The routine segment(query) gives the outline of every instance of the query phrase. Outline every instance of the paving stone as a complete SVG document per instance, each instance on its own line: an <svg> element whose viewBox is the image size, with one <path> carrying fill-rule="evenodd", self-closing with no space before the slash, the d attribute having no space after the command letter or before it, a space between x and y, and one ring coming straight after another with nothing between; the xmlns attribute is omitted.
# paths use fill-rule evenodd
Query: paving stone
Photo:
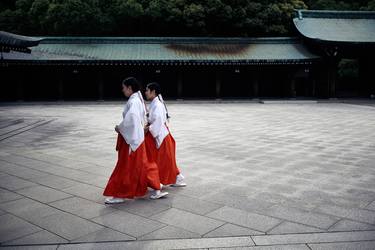
<svg viewBox="0 0 375 250"><path fill-rule="evenodd" d="M43 241L43 244L51 244L68 243L68 241L67 240L49 232L45 230L43 230L20 238L4 243L4 245L30 245L39 244Z"/></svg>
<svg viewBox="0 0 375 250"><path fill-rule="evenodd" d="M155 202L166 204L172 207L193 213L201 215L204 215L223 206L224 205L217 204L203 200L182 195L177 194L172 196L168 196L168 199L164 199L158 200ZM170 188L165 190L169 192L172 189Z"/></svg>
<svg viewBox="0 0 375 250"><path fill-rule="evenodd" d="M62 177L53 175L49 175L49 176L42 177L33 179L34 182L53 188L61 190L64 189L73 187L82 184L79 182L75 181Z"/></svg>
<svg viewBox="0 0 375 250"><path fill-rule="evenodd" d="M296 223L285 221L284 221L268 232L268 234L281 234L300 233L319 232L325 232L326 230L321 229L304 225Z"/></svg>
<svg viewBox="0 0 375 250"><path fill-rule="evenodd" d="M114 207L117 209L129 212L130 213L146 217L148 217L166 210L170 208L170 206L164 204L159 202L161 200L152 200L145 198L144 199L140 198L140 199L131 200L127 200L125 203L121 204L116 204ZM168 200L166 199L161 199L164 200Z"/></svg>
<svg viewBox="0 0 375 250"><path fill-rule="evenodd" d="M90 201L77 197L73 197L71 198L65 199L50 203L50 205L59 209L78 216L89 219L117 211L117 210L107 206Z"/></svg>
<svg viewBox="0 0 375 250"><path fill-rule="evenodd" d="M97 242L116 241L126 241L135 240L136 238L130 236L108 228L104 228L104 229L99 230L84 236L78 238L71 241L72 242Z"/></svg>
<svg viewBox="0 0 375 250"><path fill-rule="evenodd" d="M372 229L375 194L375 171L373 167L375 160L374 108L337 103L299 104L204 103L179 102L168 104L169 112L174 115L170 126L177 143L177 160L188 184L187 188L169 188L170 196L166 199L141 203L137 202L108 207L122 210L145 219L167 211L168 207L204 217L221 209L223 204L248 214L264 215L268 218L277 219L278 223L247 230L263 230L284 235L295 230L300 234L311 227L338 232L343 230L360 231ZM40 184L102 205L104 201L102 193L117 157L114 148L117 139L112 126L117 123L123 107L124 102L111 104L25 105L0 106L0 123L5 119L49 120L56 119L51 123L31 130L0 142L0 160L9 164L0 164L0 187L8 191L28 188ZM6 192L6 199L0 202L0 214L9 213L35 224L47 216L64 213L59 209L28 199L18 199ZM241 220L228 217L228 222L237 227L247 228L263 220ZM104 239L113 235L100 229L86 235L105 235ZM175 225L166 225L161 223L162 227L152 230L161 232ZM230 142L221 132L229 129L232 136ZM224 225L208 232L215 232L228 231Z"/></svg>
<svg viewBox="0 0 375 250"><path fill-rule="evenodd" d="M82 236L99 230L105 228L97 224L63 212L59 212L61 213L54 214L50 216L44 217L39 221L35 223L43 228L64 238L70 240L72 240Z"/></svg>
<svg viewBox="0 0 375 250"><path fill-rule="evenodd" d="M36 226L31 224L24 220L18 218L10 214L7 214L0 216L0 241L2 245L5 241L7 241L12 240L17 238L31 234L42 230L42 229Z"/></svg>
<svg viewBox="0 0 375 250"><path fill-rule="evenodd" d="M115 212L92 219L95 222L124 233L131 236L136 238L156 230L165 226L165 225L156 221L148 219L122 211Z"/></svg>
<svg viewBox="0 0 375 250"><path fill-rule="evenodd" d="M265 211L266 214L279 218L288 220L311 226L320 228L327 229L337 221L339 220L339 218L322 214L306 211L300 209L276 205Z"/></svg>
<svg viewBox="0 0 375 250"><path fill-rule="evenodd" d="M362 209L357 209L348 214L346 217L347 218L358 221L368 223L375 225L375 211L373 211Z"/></svg>
<svg viewBox="0 0 375 250"><path fill-rule="evenodd" d="M226 237L222 238L212 238L188 239L166 240L146 241L124 242L105 243L89 244L67 245L63 245L59 246L59 250L61 249L65 250L70 249L80 249L78 250L89 249L95 250L104 249L125 249L129 250L142 249L146 250L148 249L152 250L155 249L199 249L225 247L240 247L245 246L249 247L254 245L250 237Z"/></svg>
<svg viewBox="0 0 375 250"><path fill-rule="evenodd" d="M91 185L85 184L79 184L81 185L77 185L70 188L62 189L62 191L67 193L81 197L95 202L102 203L104 204L105 197L103 195L103 189Z"/></svg>
<svg viewBox="0 0 375 250"><path fill-rule="evenodd" d="M369 204L366 208L366 209L373 210L375 211L375 201L373 201L373 202Z"/></svg>
<svg viewBox="0 0 375 250"><path fill-rule="evenodd" d="M14 192L13 192L3 189L0 188L0 203L6 202L22 198L24 197L20 195Z"/></svg>
<svg viewBox="0 0 375 250"><path fill-rule="evenodd" d="M238 247L220 248L208 248L211 250L311 250L306 245L300 244L296 244L292 245L284 245L266 246L260 246L242 247Z"/></svg>
<svg viewBox="0 0 375 250"><path fill-rule="evenodd" d="M45 203L47 203L59 200L69 198L67 197L72 197L72 195L50 188L42 186L33 186L35 187L31 187L23 189L17 190L17 193L38 201Z"/></svg>
<svg viewBox="0 0 375 250"><path fill-rule="evenodd" d="M166 239L193 238L201 238L200 234L181 229L176 227L171 226L167 226L150 233L143 236L138 239L141 240L160 239Z"/></svg>
<svg viewBox="0 0 375 250"><path fill-rule="evenodd" d="M265 233L258 231L249 229L249 228L242 227L228 223L204 235L204 237L217 237L236 236L243 236L258 235L262 235Z"/></svg>
<svg viewBox="0 0 375 250"><path fill-rule="evenodd" d="M366 223L363 223L345 219L342 219L331 227L330 227L328 231L356 231L371 230L375 230L375 225L371 225Z"/></svg>
<svg viewBox="0 0 375 250"><path fill-rule="evenodd" d="M217 203L226 205L227 206L236 208L248 211L250 212L258 210L262 210L276 204L270 202L259 200L261 199L254 199L242 196L239 196L231 194L224 194L221 192L217 193L215 193L209 196L205 196L204 199Z"/></svg>
<svg viewBox="0 0 375 250"><path fill-rule="evenodd" d="M209 217L229 222L238 225L250 228L251 229L263 232L265 232L272 228L281 222L280 220L270 217L253 213L248 212L238 209L228 207L224 207L207 214L208 218Z"/></svg>
<svg viewBox="0 0 375 250"><path fill-rule="evenodd" d="M58 247L58 245L49 245L45 246L39 245L35 245L37 246L5 246L0 249L7 250L56 250Z"/></svg>
<svg viewBox="0 0 375 250"><path fill-rule="evenodd" d="M50 174L48 173L44 172L27 168L25 167L19 166L15 164L4 161L0 161L0 166L1 171L3 171L11 175L19 177L25 179L31 179L46 176Z"/></svg>
<svg viewBox="0 0 375 250"><path fill-rule="evenodd" d="M9 190L18 190L24 188L35 186L38 185L34 183L20 178L8 175L0 177L0 188L3 188Z"/></svg>
<svg viewBox="0 0 375 250"><path fill-rule="evenodd" d="M33 200L26 198L22 198L24 199L20 199L13 201L12 201L5 203L0 203L0 209L1 209L22 218L35 224L43 218L47 216L53 215L61 212L59 210L49 206Z"/></svg>
<svg viewBox="0 0 375 250"><path fill-rule="evenodd" d="M151 218L170 225L182 228L183 229L203 235L204 234L224 224L224 222L198 215L188 212L172 208L158 214L152 216Z"/></svg>
<svg viewBox="0 0 375 250"><path fill-rule="evenodd" d="M375 241L367 241L363 242L355 242L335 243L328 243L312 244L308 244L310 248L310 249L315 250L371 250L375 249Z"/></svg>
<svg viewBox="0 0 375 250"><path fill-rule="evenodd" d="M321 233L299 234L277 235L254 236L252 237L256 245L270 245L287 244L310 243L338 242L342 242L347 241L347 242L354 241L369 241L374 240L375 231L359 231L357 232L339 232Z"/></svg>

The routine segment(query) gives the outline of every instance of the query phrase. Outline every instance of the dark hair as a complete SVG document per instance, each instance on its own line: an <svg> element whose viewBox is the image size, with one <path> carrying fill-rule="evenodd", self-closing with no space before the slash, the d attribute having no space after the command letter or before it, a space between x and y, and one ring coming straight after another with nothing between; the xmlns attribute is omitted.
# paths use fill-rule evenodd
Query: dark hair
<svg viewBox="0 0 375 250"><path fill-rule="evenodd" d="M130 86L131 87L133 92L136 92L140 90L140 84L138 80L134 77L129 77L125 79L122 82L122 84L128 87Z"/></svg>
<svg viewBox="0 0 375 250"><path fill-rule="evenodd" d="M162 102L165 108L166 112L166 118L169 119L170 117L168 113L168 110L164 101L162 101L159 95L161 94L161 89L160 85L156 82L152 82L148 84L147 84L146 88L147 88L151 91L153 91L154 90L159 100L160 101Z"/></svg>
<svg viewBox="0 0 375 250"><path fill-rule="evenodd" d="M152 82L152 83L147 84L146 88L147 88L151 91L155 90L155 94L157 95L161 94L161 89L160 85L156 82Z"/></svg>

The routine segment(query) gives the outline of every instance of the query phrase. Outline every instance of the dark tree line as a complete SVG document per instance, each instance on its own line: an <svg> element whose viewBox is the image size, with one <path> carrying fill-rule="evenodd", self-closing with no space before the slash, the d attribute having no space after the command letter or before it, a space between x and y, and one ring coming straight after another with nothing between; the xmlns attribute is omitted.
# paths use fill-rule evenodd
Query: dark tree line
<svg viewBox="0 0 375 250"><path fill-rule="evenodd" d="M280 36L293 34L292 18L294 9L323 9L346 10L375 10L375 0L277 0L0 0L0 30L27 35L51 35L114 36Z"/></svg>

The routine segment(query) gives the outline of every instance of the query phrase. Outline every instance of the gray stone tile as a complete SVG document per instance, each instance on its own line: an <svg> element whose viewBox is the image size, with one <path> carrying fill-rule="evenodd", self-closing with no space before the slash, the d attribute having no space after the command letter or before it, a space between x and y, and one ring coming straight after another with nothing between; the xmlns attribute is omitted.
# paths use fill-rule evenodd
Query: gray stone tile
<svg viewBox="0 0 375 250"><path fill-rule="evenodd" d="M141 240L146 240L155 239L153 240L160 239L166 239L193 238L201 238L200 234L181 229L176 227L171 226L167 226L150 233L143 236L138 239Z"/></svg>
<svg viewBox="0 0 375 250"><path fill-rule="evenodd" d="M300 209L276 205L265 211L266 214L279 218L307 225L324 229L327 229L337 221L339 220L339 218L322 214L306 211Z"/></svg>
<svg viewBox="0 0 375 250"><path fill-rule="evenodd" d="M44 172L36 170L35 170L15 164L4 161L0 161L1 168L0 169L5 172L11 175L16 176L23 179L31 179L49 175L49 173Z"/></svg>
<svg viewBox="0 0 375 250"><path fill-rule="evenodd" d="M283 234L298 233L302 233L321 232L325 232L326 230L321 229L304 225L286 221L284 221L268 232L268 234Z"/></svg>
<svg viewBox="0 0 375 250"><path fill-rule="evenodd" d="M194 214L173 208L155 215L151 217L152 219L177 227L202 235L224 224L224 222Z"/></svg>
<svg viewBox="0 0 375 250"><path fill-rule="evenodd" d="M33 186L35 187L31 187L23 189L17 190L17 193L21 194L25 196L44 203L47 203L63 199L70 197L72 197L72 195L50 188L42 186Z"/></svg>
<svg viewBox="0 0 375 250"><path fill-rule="evenodd" d="M44 246L40 245L35 245L37 246L5 246L0 249L5 250L56 250L58 247L58 245L48 245Z"/></svg>
<svg viewBox="0 0 375 250"><path fill-rule="evenodd" d="M72 240L77 238L99 230L105 228L94 223L66 213L60 211L60 213L45 217L36 223L41 227L68 240Z"/></svg>
<svg viewBox="0 0 375 250"><path fill-rule="evenodd" d="M6 202L22 198L24 197L14 192L9 191L4 189L0 189L0 203Z"/></svg>
<svg viewBox="0 0 375 250"><path fill-rule="evenodd" d="M172 103L168 108L173 115L172 132L177 142L177 159L183 172L187 178L188 188L170 189L170 198L150 203L127 210L133 214L137 213L147 217L161 211L166 207L153 204L161 204L201 215L213 212L209 206L196 200L212 203L217 202L240 210L280 218L284 223L274 229L286 232L297 223L327 229L356 231L365 229L373 220L375 189L373 162L375 163L374 110L346 104L323 103L311 105L228 103L184 103ZM111 129L117 121L113 114L121 112L122 104L101 105L21 105L0 107L0 122L7 117L18 119L39 120L42 116L51 119L59 115L54 122L0 142L0 159L11 164L0 164L0 186L9 191L35 186L34 182L59 190L66 189L70 194L103 204L102 191L116 160L115 135ZM0 210L8 212L35 224L46 216L63 212L50 206L26 199L16 202L9 196L0 205ZM227 142L221 132L230 127L234 140ZM269 204L279 204L279 208L269 214ZM313 211L316 206L325 207L325 211ZM215 201L204 200L211 196ZM185 121L195 121L191 125ZM174 200L174 196L183 198ZM186 195L193 199L185 199ZM41 178L46 173L51 174Z"/></svg>
<svg viewBox="0 0 375 250"><path fill-rule="evenodd" d="M375 211L375 201L373 201L373 202L369 204L366 208L367 209Z"/></svg>
<svg viewBox="0 0 375 250"><path fill-rule="evenodd" d="M53 188L61 190L66 188L70 188L81 184L80 182L74 181L66 178L53 175L49 175L49 176L42 177L33 179L34 182Z"/></svg>
<svg viewBox="0 0 375 250"><path fill-rule="evenodd" d="M308 244L309 247L313 250L374 250L375 248L375 241L366 241L364 242L354 242L334 243L328 243L312 244Z"/></svg>
<svg viewBox="0 0 375 250"><path fill-rule="evenodd" d="M258 210L262 210L276 204L270 202L259 199L254 199L243 196L239 196L231 194L224 194L220 192L221 193L216 193L209 196L206 196L203 198L213 202L226 205L227 206L232 207L251 212Z"/></svg>
<svg viewBox="0 0 375 250"><path fill-rule="evenodd" d="M357 221L373 224L375 225L375 211L373 211L362 209L357 209L348 214L346 217L347 218Z"/></svg>
<svg viewBox="0 0 375 250"><path fill-rule="evenodd" d="M331 227L328 231L356 231L371 230L375 230L375 225L370 225L370 224L353 221L345 219L342 219Z"/></svg>
<svg viewBox="0 0 375 250"><path fill-rule="evenodd" d="M242 227L228 223L204 235L204 237L214 237L241 236L259 235L263 235L265 233L258 231L249 229L249 228Z"/></svg>
<svg viewBox="0 0 375 250"><path fill-rule="evenodd" d="M0 216L0 241L2 244L6 241L12 240L17 238L31 234L35 232L41 231L42 229L34 225L33 225L26 221L18 218L10 214L7 214Z"/></svg>
<svg viewBox="0 0 375 250"><path fill-rule="evenodd" d="M84 236L78 238L71 241L72 242L97 242L116 241L126 241L135 240L136 238L130 236L108 228L104 228L104 229L99 230Z"/></svg>
<svg viewBox="0 0 375 250"><path fill-rule="evenodd" d="M158 201L161 201L159 200L152 200L145 198L139 198L141 199L128 200L124 203L120 204L116 204L114 207L121 210L126 211L130 213L146 217L148 217L166 210L170 208L170 206L164 204ZM166 199L160 199L163 200L168 200Z"/></svg>
<svg viewBox="0 0 375 250"><path fill-rule="evenodd" d="M269 245L288 244L311 243L339 242L362 241L369 241L374 240L375 231L360 231L356 232L341 232L319 233L299 234L277 235L254 236L252 237L256 245Z"/></svg>
<svg viewBox="0 0 375 250"><path fill-rule="evenodd" d="M104 203L103 189L91 185L85 184L81 184L69 188L63 189L61 190L64 192L77 196L93 201L100 203Z"/></svg>
<svg viewBox="0 0 375 250"><path fill-rule="evenodd" d="M91 165L89 166L85 166L81 168L79 168L79 170L90 173L98 175L103 176L106 178L108 178L111 174L113 170L114 169L106 167ZM115 166L115 162L113 162L113 166Z"/></svg>
<svg viewBox="0 0 375 250"><path fill-rule="evenodd" d="M66 199L50 203L50 205L59 209L78 216L89 219L117 211L117 210L107 206L90 201L77 197L74 197Z"/></svg>
<svg viewBox="0 0 375 250"><path fill-rule="evenodd" d="M8 190L18 190L24 188L35 186L38 185L34 183L20 178L8 175L6 176L4 176L0 177L0 188L4 188Z"/></svg>
<svg viewBox="0 0 375 250"><path fill-rule="evenodd" d="M265 232L272 228L282 221L271 217L270 217L257 214L248 212L238 209L228 207L224 207L207 214L208 218L209 217L221 220L242 226L247 227L254 230Z"/></svg>
<svg viewBox="0 0 375 250"><path fill-rule="evenodd" d="M87 244L63 245L59 246L59 250L77 249L80 250L97 250L101 249L102 250L106 249L117 250L123 249L132 250L141 249L145 250L164 249L203 249L207 248L230 247L248 247L254 245L250 237L225 237L223 238L211 238L189 239L164 240L146 241L120 242L107 243Z"/></svg>
<svg viewBox="0 0 375 250"><path fill-rule="evenodd" d="M284 245L266 246L260 246L242 247L237 247L219 248L210 248L210 250L312 250L308 248L307 245L301 244L295 244L293 245Z"/></svg>
<svg viewBox="0 0 375 250"><path fill-rule="evenodd" d="M136 238L156 230L165 226L165 225L156 221L147 219L143 217L137 216L124 211L120 211L104 215L91 220L95 222L124 233L131 236Z"/></svg>
<svg viewBox="0 0 375 250"><path fill-rule="evenodd" d="M60 211L47 205L38 202L27 198L17 200L4 203L0 203L0 209L6 211L24 219L32 222L35 224L43 218L51 215L60 213Z"/></svg>
<svg viewBox="0 0 375 250"><path fill-rule="evenodd" d="M4 245L31 245L43 243L44 244L51 244L68 243L68 241L67 240L49 232L45 230L43 230L17 239L4 243Z"/></svg>
<svg viewBox="0 0 375 250"><path fill-rule="evenodd" d="M163 199L155 201L158 203L162 203L175 208L190 212L201 215L204 215L223 206L222 204L217 204L200 199L195 198L183 195L182 195L178 193L174 194L170 194L167 199ZM165 190L169 192L174 189L170 188L169 188Z"/></svg>

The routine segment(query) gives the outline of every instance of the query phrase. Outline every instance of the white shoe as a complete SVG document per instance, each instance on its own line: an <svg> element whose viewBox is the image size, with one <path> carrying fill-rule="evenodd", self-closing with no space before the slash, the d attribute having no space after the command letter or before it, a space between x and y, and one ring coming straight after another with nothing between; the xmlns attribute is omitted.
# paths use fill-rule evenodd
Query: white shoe
<svg viewBox="0 0 375 250"><path fill-rule="evenodd" d="M120 198L112 197L110 198L106 198L105 200L105 204L116 204L125 202L125 199L124 198Z"/></svg>
<svg viewBox="0 0 375 250"><path fill-rule="evenodd" d="M186 185L186 183L184 181L184 176L182 174L178 174L180 175L177 175L176 179L176 183L171 185L171 186L176 187L185 187Z"/></svg>
<svg viewBox="0 0 375 250"><path fill-rule="evenodd" d="M162 192L159 190L156 190L152 192L154 193L149 197L152 199L158 199L166 196L167 194L168 196L168 192Z"/></svg>

